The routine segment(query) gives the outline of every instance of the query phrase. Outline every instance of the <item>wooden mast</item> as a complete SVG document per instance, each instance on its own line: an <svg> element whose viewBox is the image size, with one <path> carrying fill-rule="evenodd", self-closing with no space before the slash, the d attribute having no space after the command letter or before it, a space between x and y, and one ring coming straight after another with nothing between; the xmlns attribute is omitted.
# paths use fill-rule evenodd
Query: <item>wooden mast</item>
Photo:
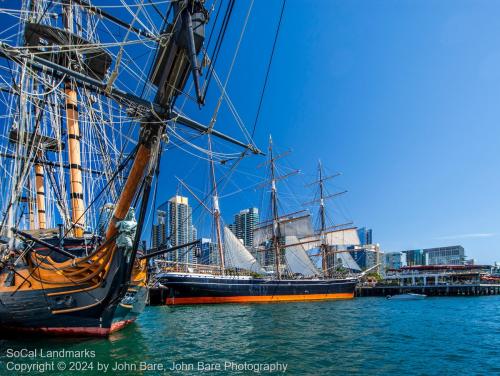
<svg viewBox="0 0 500 376"><path fill-rule="evenodd" d="M114 213L107 230L106 235L107 240L111 239L117 232L117 222L123 220L129 211L132 202L151 157L152 142L157 142L156 138L150 141L146 140L142 140L136 155L131 169L122 191L122 193L115 207Z"/></svg>
<svg viewBox="0 0 500 376"><path fill-rule="evenodd" d="M46 229L46 215L45 196L44 177L44 173L43 166L39 163L35 163L34 170L35 168L35 177L36 199L36 203L38 218L39 229ZM31 221L31 213L32 215L31 206L32 206L30 197L30 223Z"/></svg>
<svg viewBox="0 0 500 376"><path fill-rule="evenodd" d="M70 168L70 195L72 211L72 221L74 225L74 237L82 237L85 225L84 218L84 208L82 179L81 162L80 137L80 130L78 120L78 104L76 87L69 78L65 83L65 91L66 119L68 138L68 153ZM64 6L63 19L64 17L65 27L68 33L72 33L73 25L73 18L71 1ZM71 60L68 52L68 65L71 69Z"/></svg>
<svg viewBox="0 0 500 376"><path fill-rule="evenodd" d="M340 172L330 176L325 176L323 173L323 168L321 162L322 161L318 161L318 180L310 184L319 184L319 195L320 193L319 202L320 227L319 231L320 235L320 254L322 258L322 269L324 277L328 276L330 268L328 266L328 262L327 257L331 254L339 253L336 250L332 251L329 246L325 237L327 232L326 215L326 209L325 200L331 198L341 195L347 192L347 191L338 192L330 195L325 195L324 181L334 178L340 175ZM311 202L316 202L319 200L315 200Z"/></svg>
<svg viewBox="0 0 500 376"><path fill-rule="evenodd" d="M219 255L220 263L220 269L221 275L225 276L225 267L224 252L222 244L221 228L220 217L221 217L218 198L217 185L215 174L215 169L212 152L212 146L211 139L209 133L208 137L210 156L210 164L212 181L213 189L213 214L215 222L217 242L218 251Z"/></svg>
<svg viewBox="0 0 500 376"><path fill-rule="evenodd" d="M270 135L269 145L270 163L271 185L271 201L273 221L273 245L275 256L275 263L276 273L277 279L281 279L281 267L279 237L280 239L279 228L279 219L277 199L276 178L274 159L273 154L272 142L272 138Z"/></svg>
<svg viewBox="0 0 500 376"><path fill-rule="evenodd" d="M32 184L30 179L28 179L27 183L28 193L27 200L29 216L29 229L34 231L35 227L35 201L33 197L31 188Z"/></svg>
<svg viewBox="0 0 500 376"><path fill-rule="evenodd" d="M320 218L321 224L320 233L321 245L322 267L324 278L326 275L328 270L327 259L327 246L324 237L325 237L326 221L326 216L324 200L324 189L322 169L321 160L318 163L319 178L320 200Z"/></svg>
<svg viewBox="0 0 500 376"><path fill-rule="evenodd" d="M30 229L35 229L34 212L34 204L36 201L36 206L38 221L38 229L46 229L46 211L45 194L44 173L44 169L41 163L34 163L35 181L35 197L36 199L34 203L30 193L28 200L30 219ZM41 105L38 96L35 100L35 118L38 123L40 120ZM33 89L36 93L38 89L38 82L35 77L33 80ZM36 161L40 161L43 154L43 149L37 151L37 156ZM31 15L34 15L35 5L35 1L33 0L30 4Z"/></svg>

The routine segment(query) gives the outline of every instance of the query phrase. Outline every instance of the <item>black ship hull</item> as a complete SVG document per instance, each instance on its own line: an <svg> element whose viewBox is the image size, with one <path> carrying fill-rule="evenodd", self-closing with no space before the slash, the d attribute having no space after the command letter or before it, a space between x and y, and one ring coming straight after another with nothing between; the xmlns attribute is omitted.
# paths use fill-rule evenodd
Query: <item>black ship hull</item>
<svg viewBox="0 0 500 376"><path fill-rule="evenodd" d="M247 277L216 276L200 274L178 273L165 273L158 276L159 282L168 289L167 297L165 304L170 305L201 304L267 302L292 301L326 300L337 299L353 299L357 279L290 279L278 280Z"/></svg>
<svg viewBox="0 0 500 376"><path fill-rule="evenodd" d="M147 287L138 287L136 302L129 304L121 302L116 305L99 304L78 311L54 314L48 311L45 299L36 293L20 293L16 298L16 305L24 307L15 312L15 317L10 317L0 310L0 332L21 332L57 335L80 336L95 336L104 337L118 330L135 321L137 317L142 311L146 303ZM13 307L10 303L7 307Z"/></svg>

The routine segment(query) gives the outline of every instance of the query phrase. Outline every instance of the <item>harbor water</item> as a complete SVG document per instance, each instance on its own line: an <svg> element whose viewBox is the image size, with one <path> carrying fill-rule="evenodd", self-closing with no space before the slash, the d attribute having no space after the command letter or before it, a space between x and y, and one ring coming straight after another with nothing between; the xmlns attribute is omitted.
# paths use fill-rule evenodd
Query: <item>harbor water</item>
<svg viewBox="0 0 500 376"><path fill-rule="evenodd" d="M8 372L7 367L39 363L43 360L53 360L56 367L71 367L71 363L82 362L92 363L93 369L66 370L57 374L104 374L103 365L108 365L108 374L128 374L278 374L286 369L285 374L296 375L409 375L500 374L500 296L480 297L445 297L411 301L399 301L382 298L361 298L345 301L328 301L312 303L296 303L159 307L148 307L137 322L105 339L77 339L5 338L0 340L1 354L1 374L20 374L20 370ZM69 354L43 358L39 357L61 349ZM25 369L25 374L38 374L41 370ZM270 367L278 367L274 373L269 373ZM36 354L27 355L29 350L36 350Z"/></svg>

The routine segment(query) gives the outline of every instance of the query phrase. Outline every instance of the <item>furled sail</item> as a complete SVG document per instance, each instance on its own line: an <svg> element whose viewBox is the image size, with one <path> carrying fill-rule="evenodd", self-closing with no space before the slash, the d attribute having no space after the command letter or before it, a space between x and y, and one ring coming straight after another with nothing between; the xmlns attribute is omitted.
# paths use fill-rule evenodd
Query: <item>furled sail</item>
<svg viewBox="0 0 500 376"><path fill-rule="evenodd" d="M233 233L228 227L224 226L224 233L225 267L234 267L249 270L253 272L260 273L265 273L264 269L260 265L255 258L245 247L241 242Z"/></svg>
<svg viewBox="0 0 500 376"><path fill-rule="evenodd" d="M291 245L290 247L286 247L285 255L286 263L290 271L295 274L296 273L301 274L308 277L312 276L316 276L320 274L318 270L314 265L302 246L299 243L299 239L295 236L286 236L285 239L285 245Z"/></svg>
<svg viewBox="0 0 500 376"><path fill-rule="evenodd" d="M295 236L298 238L306 237L313 233L312 222L310 214L297 217L283 217L278 220L279 230L280 237ZM254 244L259 245L267 241L272 239L273 231L273 222L269 222L259 227L254 230Z"/></svg>

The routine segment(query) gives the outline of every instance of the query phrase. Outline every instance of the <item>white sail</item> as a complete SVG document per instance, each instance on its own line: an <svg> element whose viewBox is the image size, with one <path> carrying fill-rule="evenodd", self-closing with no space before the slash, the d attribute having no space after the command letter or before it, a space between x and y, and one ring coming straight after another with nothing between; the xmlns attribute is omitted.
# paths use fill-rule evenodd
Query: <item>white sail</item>
<svg viewBox="0 0 500 376"><path fill-rule="evenodd" d="M241 242L233 233L228 227L224 226L224 235L225 267L234 267L249 270L253 272L260 273L265 273L264 269L260 265L255 258L245 247Z"/></svg>
<svg viewBox="0 0 500 376"><path fill-rule="evenodd" d="M324 244L331 246L344 246L359 245L360 241L357 232L355 228L351 228L349 229L337 230L325 233L324 238ZM319 247L322 243L321 239L319 235L312 235L300 239L300 243L302 243L302 247L306 250L314 249Z"/></svg>
<svg viewBox="0 0 500 376"><path fill-rule="evenodd" d="M310 214L309 214L298 217L283 217L279 219L279 233L281 237L294 236L301 238L307 236L313 233L313 228ZM254 244L259 245L268 240L272 239L273 231L273 223L269 222L263 226L259 227L254 230Z"/></svg>
<svg viewBox="0 0 500 376"><path fill-rule="evenodd" d="M350 253L346 251L347 252L341 252L336 254L336 258L341 260L343 266L349 269L357 271L361 271L361 269L357 263L353 258Z"/></svg>
<svg viewBox="0 0 500 376"><path fill-rule="evenodd" d="M271 239L273 234L272 227L272 223L270 224L256 228L254 231L254 237L253 237L255 246L256 245L260 245L265 242Z"/></svg>
<svg viewBox="0 0 500 376"><path fill-rule="evenodd" d="M289 269L293 273L298 273L308 277L315 276L320 274L318 270L314 265L302 246L299 243L299 239L295 236L286 236L285 239L285 245L291 245L290 247L286 247L285 254L286 263Z"/></svg>
<svg viewBox="0 0 500 376"><path fill-rule="evenodd" d="M356 228L351 228L349 229L339 230L326 233L325 235L326 239L326 244L332 246L334 245L339 246L356 245L360 245L359 237Z"/></svg>

